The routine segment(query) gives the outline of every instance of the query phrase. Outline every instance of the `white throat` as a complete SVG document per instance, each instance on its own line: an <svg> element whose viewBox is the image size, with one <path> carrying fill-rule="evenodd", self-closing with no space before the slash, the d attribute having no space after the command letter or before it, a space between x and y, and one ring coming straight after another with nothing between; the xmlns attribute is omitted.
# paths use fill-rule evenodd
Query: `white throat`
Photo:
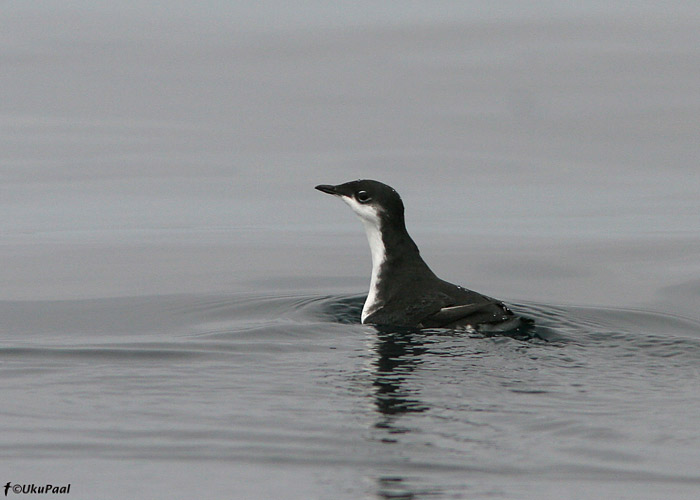
<svg viewBox="0 0 700 500"><path fill-rule="evenodd" d="M386 253L381 233L380 224L380 218L377 209L370 205L364 205L351 198L343 196L342 198L353 210L360 218L364 226L371 253L372 263L372 268L369 292L362 311L361 320L364 323L367 317L383 306L378 297L379 274L382 266L386 259Z"/></svg>

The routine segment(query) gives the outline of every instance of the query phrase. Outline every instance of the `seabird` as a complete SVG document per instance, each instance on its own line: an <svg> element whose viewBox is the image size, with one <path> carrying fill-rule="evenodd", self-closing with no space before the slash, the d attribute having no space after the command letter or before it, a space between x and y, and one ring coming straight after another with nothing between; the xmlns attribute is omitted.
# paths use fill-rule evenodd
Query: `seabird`
<svg viewBox="0 0 700 500"><path fill-rule="evenodd" d="M504 332L520 327L525 322L500 301L445 281L436 276L421 257L417 246L406 230L404 216L404 206L400 196L392 187L374 180L358 180L336 185L317 185L317 190L339 197L358 215L364 226L371 251L372 269L369 292L362 311L361 320L363 324L386 325L425 328L464 328L484 332Z"/></svg>

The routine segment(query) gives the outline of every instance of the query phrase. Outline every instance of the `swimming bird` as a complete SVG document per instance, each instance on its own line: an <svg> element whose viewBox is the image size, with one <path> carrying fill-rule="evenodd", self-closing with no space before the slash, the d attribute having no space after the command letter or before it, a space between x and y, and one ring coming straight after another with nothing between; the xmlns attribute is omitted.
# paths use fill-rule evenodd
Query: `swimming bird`
<svg viewBox="0 0 700 500"><path fill-rule="evenodd" d="M371 252L372 266L369 292L362 310L361 318L362 324L386 325L425 328L465 328L485 332L505 332L519 327L524 319L516 315L500 301L445 281L437 277L421 257L418 247L408 233L405 225L403 201L395 189L376 180L357 180L337 185L317 185L315 189L339 197L358 215L364 226Z"/></svg>

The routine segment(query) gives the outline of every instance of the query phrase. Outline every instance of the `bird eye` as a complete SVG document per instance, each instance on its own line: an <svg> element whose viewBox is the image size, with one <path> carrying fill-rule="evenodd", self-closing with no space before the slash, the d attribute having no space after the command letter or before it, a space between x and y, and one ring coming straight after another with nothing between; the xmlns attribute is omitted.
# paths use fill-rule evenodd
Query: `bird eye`
<svg viewBox="0 0 700 500"><path fill-rule="evenodd" d="M371 200L371 196L365 191L363 190L356 192L355 197L359 203L366 203Z"/></svg>

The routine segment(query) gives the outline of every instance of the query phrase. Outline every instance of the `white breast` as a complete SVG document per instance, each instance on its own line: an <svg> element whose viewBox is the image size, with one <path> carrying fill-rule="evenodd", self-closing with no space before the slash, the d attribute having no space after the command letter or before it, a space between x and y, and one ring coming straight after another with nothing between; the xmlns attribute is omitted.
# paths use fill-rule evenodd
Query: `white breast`
<svg viewBox="0 0 700 500"><path fill-rule="evenodd" d="M381 234L380 218L376 208L371 205L361 204L352 198L346 197L341 197L360 218L364 226L370 248L372 261L372 271L369 292L362 311L361 319L363 323L367 317L380 308L382 304L378 297L379 274L382 265L385 261L386 257L385 249Z"/></svg>
<svg viewBox="0 0 700 500"><path fill-rule="evenodd" d="M365 222L365 228L371 252L372 260L372 268L369 292L363 308L361 317L363 324L367 317L381 307L382 305L378 298L378 290L380 269L385 260L385 249L379 228L370 224Z"/></svg>

